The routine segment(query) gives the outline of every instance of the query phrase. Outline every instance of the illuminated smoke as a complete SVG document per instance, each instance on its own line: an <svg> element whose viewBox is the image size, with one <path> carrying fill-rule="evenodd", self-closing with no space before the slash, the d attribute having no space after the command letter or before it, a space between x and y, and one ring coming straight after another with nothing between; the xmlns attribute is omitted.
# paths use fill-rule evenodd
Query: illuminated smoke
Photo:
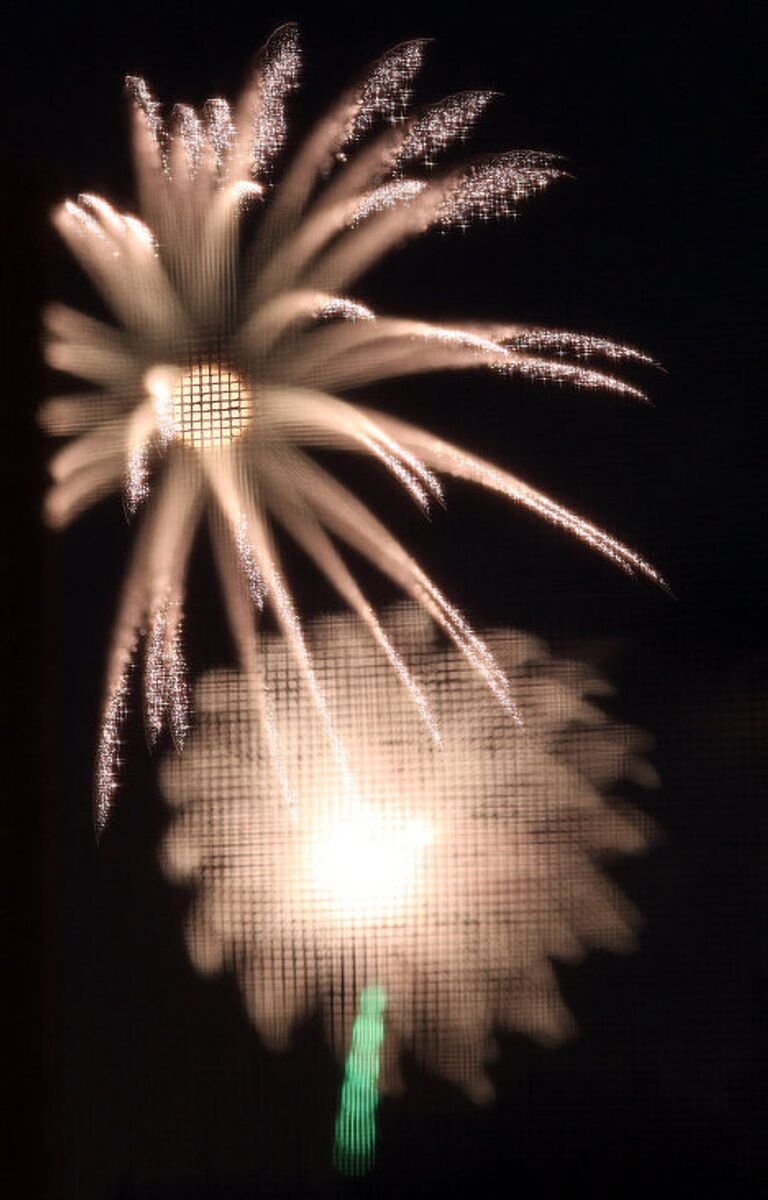
<svg viewBox="0 0 768 1200"><path fill-rule="evenodd" d="M106 681L96 803L100 827L108 814L115 786L125 664L138 637L152 638L157 604L169 594L180 618L189 552L199 520L209 518L226 607L243 667L255 681L264 675L254 660L254 609L270 604L321 710L325 704L304 647L296 609L277 554L272 526L279 523L301 545L364 624L436 740L441 734L402 653L390 642L342 555L339 543L370 559L451 637L510 714L517 701L492 656L464 617L362 502L313 457L313 449L331 447L366 455L387 471L425 511L442 496L440 477L449 474L497 491L584 541L629 573L662 582L652 566L627 546L510 474L406 422L362 406L346 396L356 387L440 370L483 369L643 397L636 385L600 368L600 361L644 364L647 356L602 338L507 325L435 324L382 317L348 293L371 266L404 241L432 227L466 226L471 220L508 215L563 174L554 156L532 151L509 152L462 165L433 166L443 152L465 140L492 95L467 91L414 111L409 104L427 43L421 38L388 51L336 102L277 172L287 139L287 103L298 82L301 60L297 29L287 24L269 39L239 100L175 105L167 116L144 79L129 76L139 217L116 210L105 198L87 193L58 207L53 221L115 318L111 325L55 304L46 313L49 364L83 381L88 390L53 398L42 408L41 421L52 434L73 439L52 458L46 517L61 528L106 494L123 489L126 514L138 520L137 544L117 613ZM170 650L145 656L144 706L152 738L177 708L165 694ZM260 705L265 722L272 700L262 687ZM268 732L277 764L280 747Z"/></svg>
<svg viewBox="0 0 768 1200"><path fill-rule="evenodd" d="M591 949L626 951L632 948L638 917L602 867L607 858L644 851L650 831L647 822L616 797L623 779L650 786L655 780L642 734L609 719L595 701L611 688L592 668L555 658L533 637L511 630L489 631L486 642L509 677L527 726L522 731L501 709L453 645L435 640L428 619L414 606L402 606L386 614L387 629L406 649L445 735L442 751L413 717L408 698L350 615L310 621L306 633L333 717L348 750L349 774L342 774L308 693L300 687L286 645L278 636L263 637L260 659L274 699L274 719L296 804L290 812L277 786L247 677L228 670L204 675L197 688L198 725L189 736L184 755L168 755L160 777L172 818L160 852L165 874L192 891L185 932L190 959L201 973L234 972L249 1016L269 1047L285 1047L296 1024L320 1009L330 1043L342 1062L354 1043L353 1025L365 988L387 997L379 1081L384 1092L398 1085L400 1050L407 1048L425 1065L482 1101L492 1094L486 1067L494 1055L494 1028L519 1031L545 1044L558 1044L574 1025L560 995L552 961L577 961ZM370 1135L371 1104L361 1119Z"/></svg>

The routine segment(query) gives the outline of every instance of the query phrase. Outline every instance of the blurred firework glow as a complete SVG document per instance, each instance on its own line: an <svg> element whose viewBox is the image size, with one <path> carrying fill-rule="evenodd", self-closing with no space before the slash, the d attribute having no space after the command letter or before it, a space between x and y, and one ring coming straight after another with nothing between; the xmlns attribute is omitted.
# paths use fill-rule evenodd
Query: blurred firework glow
<svg viewBox="0 0 768 1200"><path fill-rule="evenodd" d="M508 152L459 165L435 166L444 151L464 140L492 97L488 92L468 91L412 110L412 88L427 44L419 39L399 45L374 62L317 123L280 174L275 170L287 139L286 103L299 78L300 52L296 27L287 24L269 39L238 102L210 98L199 110L177 103L168 120L143 78L128 77L133 113L133 147L140 217L118 211L103 197L88 193L57 208L54 223L114 315L109 325L59 304L46 312L48 363L85 382L89 390L53 397L41 409L41 422L53 435L74 437L52 460L46 515L59 528L106 494L122 488L127 515L146 508L117 612L108 662L95 789L95 825L102 832L113 802L131 666L144 643L144 707L150 743L167 727L180 745L189 725L182 633L186 569L195 530L207 514L229 619L275 772L290 810L285 764L254 629L258 609L270 604L341 765L345 759L276 550L272 521L286 528L365 626L437 742L439 726L405 660L385 632L339 550L339 542L368 558L442 627L513 718L518 700L486 644L368 507L308 452L317 446L368 454L389 472L423 510L442 498L440 474L469 480L502 494L569 532L625 569L661 582L654 569L633 550L507 472L413 425L342 397L353 388L430 371L480 368L642 397L638 388L592 362L648 364L646 355L602 338L508 324L441 324L379 315L347 293L363 273L398 244L431 228L465 227L473 220L506 215L564 174L555 156L533 151Z"/></svg>
<svg viewBox="0 0 768 1200"><path fill-rule="evenodd" d="M192 963L200 973L235 972L250 1018L268 1047L285 1048L294 1025L319 1009L330 1043L341 1061L355 1045L354 1024L359 1001L371 987L386 1001L385 1040L375 1056L383 1092L397 1087L401 1049L481 1101L493 1094L485 1066L494 1056L494 1030L517 1030L545 1044L557 1044L574 1025L562 1001L551 960L575 962L592 948L624 952L633 946L637 915L602 868L604 859L645 850L651 826L616 795L622 780L650 787L656 776L643 754L648 742L640 732L609 719L593 699L611 690L594 669L553 657L538 640L513 630L490 631L486 641L510 680L525 720L524 731L500 707L452 642L437 642L429 618L413 605L402 605L384 615L388 630L406 646L446 737L441 751L413 715L408 697L351 614L309 621L306 633L333 719L348 751L348 771L342 770L326 736L323 720L299 680L286 642L276 635L263 638L262 662L275 698L274 718L295 807L289 810L276 787L250 679L240 672L216 671L203 675L197 689L198 722L182 755L168 754L160 776L172 817L160 851L164 873L192 891L184 932ZM368 1138L372 1100L373 1049L367 1060L351 1065L339 1117L344 1136ZM363 1105L354 1121L343 1114Z"/></svg>

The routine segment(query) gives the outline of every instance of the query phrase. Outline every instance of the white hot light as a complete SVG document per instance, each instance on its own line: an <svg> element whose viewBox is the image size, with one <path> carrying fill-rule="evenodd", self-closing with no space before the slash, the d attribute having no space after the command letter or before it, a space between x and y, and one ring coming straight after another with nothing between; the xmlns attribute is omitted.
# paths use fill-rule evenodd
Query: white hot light
<svg viewBox="0 0 768 1200"><path fill-rule="evenodd" d="M242 436L250 423L252 412L252 391L237 373L209 361L201 361L185 372L163 367L153 369L145 376L145 384L152 397L161 436L166 443L174 438L199 451L228 445Z"/></svg>
<svg viewBox="0 0 768 1200"><path fill-rule="evenodd" d="M317 833L312 852L312 872L323 899L327 898L335 915L352 918L376 916L400 907L417 892L420 872L424 862L425 850L434 841L434 826L425 819L402 817L389 820L386 814L362 808L344 815Z"/></svg>
<svg viewBox="0 0 768 1200"><path fill-rule="evenodd" d="M236 373L210 363L200 363L180 377L173 391L173 420L182 441L198 450L226 445L242 436L251 420L251 392Z"/></svg>

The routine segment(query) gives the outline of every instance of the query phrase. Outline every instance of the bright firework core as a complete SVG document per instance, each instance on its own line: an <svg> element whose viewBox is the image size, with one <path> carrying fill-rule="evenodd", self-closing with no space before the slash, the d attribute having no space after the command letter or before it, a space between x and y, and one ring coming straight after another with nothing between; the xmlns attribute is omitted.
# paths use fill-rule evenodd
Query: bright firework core
<svg viewBox="0 0 768 1200"><path fill-rule="evenodd" d="M168 417L174 435L186 444L198 450L225 446L242 436L250 422L252 414L252 393L237 373L209 361L202 361L180 376L171 391Z"/></svg>
<svg viewBox="0 0 768 1200"><path fill-rule="evenodd" d="M362 806L345 814L317 832L312 852L312 872L322 895L327 898L334 915L353 920L378 917L402 907L417 891L426 848L434 842L434 827L428 820L401 816L393 819Z"/></svg>

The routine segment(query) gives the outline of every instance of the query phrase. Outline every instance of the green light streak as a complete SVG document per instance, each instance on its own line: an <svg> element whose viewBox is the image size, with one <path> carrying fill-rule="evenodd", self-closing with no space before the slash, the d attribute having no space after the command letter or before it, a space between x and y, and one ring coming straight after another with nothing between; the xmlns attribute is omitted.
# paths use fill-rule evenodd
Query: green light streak
<svg viewBox="0 0 768 1200"><path fill-rule="evenodd" d="M335 1168L346 1176L363 1175L371 1169L375 1160L376 1113L380 1064L379 1055L384 1033L383 1016L386 1004L386 990L378 986L365 987L361 994L358 1013L353 1026L350 1050L347 1058L335 1128L333 1159Z"/></svg>

